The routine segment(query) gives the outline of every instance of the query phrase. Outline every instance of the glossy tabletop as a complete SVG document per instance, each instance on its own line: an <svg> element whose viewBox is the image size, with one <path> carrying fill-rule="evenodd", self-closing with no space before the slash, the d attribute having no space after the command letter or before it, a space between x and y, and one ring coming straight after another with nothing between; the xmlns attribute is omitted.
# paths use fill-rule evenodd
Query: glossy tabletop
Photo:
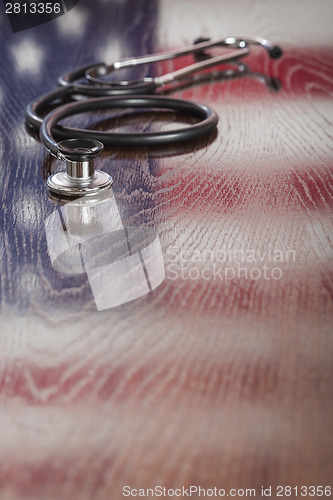
<svg viewBox="0 0 333 500"><path fill-rule="evenodd" d="M333 7L331 1L293 1L148 0L98 1L81 0L76 7L56 20L13 34L4 10L0 9L1 55L0 95L1 219L0 258L0 499L53 500L120 499L130 495L151 493L197 498L210 493L234 497L279 498L279 492L288 498L330 497L333 463L333 243L333 125ZM262 48L254 47L241 65L220 66L158 93L206 104L214 109L220 118L216 132L198 140L161 147L107 147L97 165L113 177L113 187L104 198L58 203L49 197L45 183L48 173L63 166L48 154L36 134L25 126L25 106L33 99L56 88L58 75L85 64L189 46L198 36L216 38L231 35L259 35L283 47L283 57L273 62ZM169 129L189 122L189 118L176 113L123 110L74 117L67 123L107 130L144 132ZM193 56L133 70L130 79L173 70L193 61Z"/></svg>

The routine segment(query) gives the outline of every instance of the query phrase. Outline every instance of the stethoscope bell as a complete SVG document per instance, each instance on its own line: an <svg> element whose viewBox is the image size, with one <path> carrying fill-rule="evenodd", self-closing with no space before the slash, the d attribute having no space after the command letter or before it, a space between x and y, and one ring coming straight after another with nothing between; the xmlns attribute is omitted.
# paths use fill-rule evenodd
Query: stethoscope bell
<svg viewBox="0 0 333 500"><path fill-rule="evenodd" d="M62 140L58 145L57 157L66 162L66 171L62 171L52 174L47 181L47 186L51 192L59 195L74 196L92 195L109 188L113 182L112 177L104 171L95 170L94 163L94 158L102 152L104 147L100 141L89 139L77 138Z"/></svg>

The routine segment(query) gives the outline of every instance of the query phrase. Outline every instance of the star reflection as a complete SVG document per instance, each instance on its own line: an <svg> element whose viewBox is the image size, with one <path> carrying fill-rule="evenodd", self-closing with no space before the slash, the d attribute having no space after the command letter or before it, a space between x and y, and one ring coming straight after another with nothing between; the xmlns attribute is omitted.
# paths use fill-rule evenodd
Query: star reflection
<svg viewBox="0 0 333 500"><path fill-rule="evenodd" d="M74 11L67 12L66 15L60 17L56 19L57 26L59 33L63 36L75 38L83 37L86 31L86 26L88 19L88 13L78 6Z"/></svg>
<svg viewBox="0 0 333 500"><path fill-rule="evenodd" d="M42 46L37 44L33 38L29 36L27 36L19 42L12 45L11 52L14 62L16 72L20 74L25 73L29 73L34 76L40 73L44 58L45 58L45 52Z"/></svg>

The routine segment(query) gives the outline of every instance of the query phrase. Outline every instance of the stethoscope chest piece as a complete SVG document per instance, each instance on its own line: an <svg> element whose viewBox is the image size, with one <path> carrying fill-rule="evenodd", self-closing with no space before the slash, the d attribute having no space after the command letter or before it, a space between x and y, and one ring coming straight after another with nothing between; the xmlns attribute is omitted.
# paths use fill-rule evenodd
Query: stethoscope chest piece
<svg viewBox="0 0 333 500"><path fill-rule="evenodd" d="M80 196L89 194L92 195L110 187L113 182L112 178L108 173L99 170L95 170L94 163L94 158L101 153L104 147L100 141L90 139L76 138L63 140L59 143L57 157L66 161L66 171L57 172L51 175L47 181L47 185L51 192L61 195L70 196Z"/></svg>

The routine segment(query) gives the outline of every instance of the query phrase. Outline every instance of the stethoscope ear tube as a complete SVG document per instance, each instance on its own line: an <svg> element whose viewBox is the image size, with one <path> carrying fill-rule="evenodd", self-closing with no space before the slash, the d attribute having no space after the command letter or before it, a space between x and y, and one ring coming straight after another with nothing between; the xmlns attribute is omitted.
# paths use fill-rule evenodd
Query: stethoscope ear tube
<svg viewBox="0 0 333 500"><path fill-rule="evenodd" d="M126 85L127 84L119 85L119 83L106 82L102 82L99 84L92 84L87 80L88 83L79 83L80 79L85 78L87 72L105 68L105 63L103 63L85 65L71 72L68 72L61 75L58 80L58 84L63 87L72 87L76 93L87 96L94 97L111 96L142 95L150 94L154 93L158 85L153 81L155 80L149 78Z"/></svg>

